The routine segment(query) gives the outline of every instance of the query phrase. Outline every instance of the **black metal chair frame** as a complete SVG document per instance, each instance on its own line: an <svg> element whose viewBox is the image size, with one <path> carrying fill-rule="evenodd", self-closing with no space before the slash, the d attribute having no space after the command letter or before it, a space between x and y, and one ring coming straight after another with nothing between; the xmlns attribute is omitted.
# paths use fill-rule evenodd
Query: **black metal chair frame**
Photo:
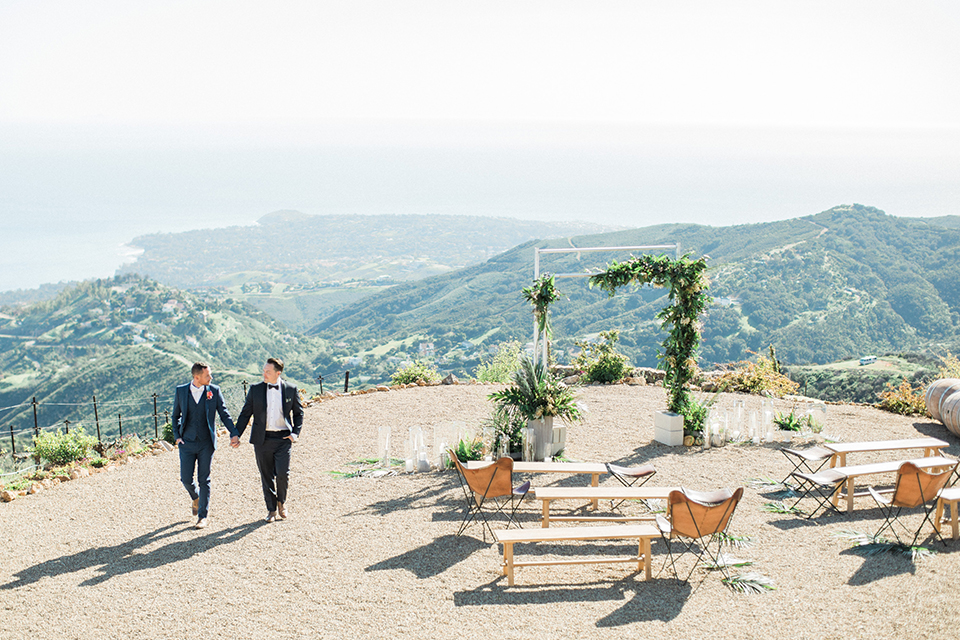
<svg viewBox="0 0 960 640"><path fill-rule="evenodd" d="M652 472L642 475L631 475L623 471L631 471L631 469L612 464L607 462L607 467L611 475L615 478L625 487L641 487L657 473L656 469L651 466ZM615 503L611 499L611 510L617 509L626 499ZM648 510L652 510L646 500L639 500Z"/></svg>
<svg viewBox="0 0 960 640"><path fill-rule="evenodd" d="M838 514L842 513L838 507L833 504L833 496L841 489L847 478L841 474L832 475L829 469L821 473L807 473L795 471L788 476L797 479L799 496L792 506L796 507L801 501L808 497L815 499L818 504L812 511L804 516L810 520L822 507L826 512L831 511Z"/></svg>
<svg viewBox="0 0 960 640"><path fill-rule="evenodd" d="M871 487L870 491L874 498L884 517L885 521L877 531L874 537L879 537L885 530L889 529L900 544L906 546L893 524L899 524L904 531L908 532L911 530L898 518L905 507L885 503L878 499L875 491ZM929 496L923 495L923 486L919 486L922 503L919 507L923 510L923 518L913 537L910 547L915 546L926 523L930 524L936 537L946 547L946 541L934 525L933 518L936 511L937 495ZM956 464L949 472L941 472L948 473L952 477L957 468ZM897 487L901 478L898 472Z"/></svg>
<svg viewBox="0 0 960 640"><path fill-rule="evenodd" d="M467 511L455 536L461 536L472 521L479 515L482 521L483 539L486 543L486 534L489 531L493 537L492 528L482 507L488 502L487 493L500 469L495 469L484 491L484 495L478 497L472 490L458 467L457 474L466 503ZM511 498L500 501L495 498L489 498L497 506L490 514L491 516L501 513L507 515L504 509L509 504L511 509L508 515L507 529L512 522L519 528L523 528L516 519L516 512L530 488L530 482L528 481L512 489Z"/></svg>
<svg viewBox="0 0 960 640"><path fill-rule="evenodd" d="M805 450L801 450L786 448L780 450L794 467L780 483L786 485L788 480L796 473L804 473L815 474L819 472L823 467L832 457L834 453L824 448L815 447ZM814 449L822 449L825 454L819 458L808 457L807 454ZM817 463L815 467L810 465Z"/></svg>
<svg viewBox="0 0 960 640"><path fill-rule="evenodd" d="M709 539L702 543L704 537L694 517L689 500L684 502L693 523L697 530L698 538L691 538L688 542L682 534L676 538L684 548L677 555L678 557L688 552L697 557L684 581L688 581L698 567L704 560L704 556L710 559L721 572L726 579L731 578L726 565L720 558L723 544L721 533L725 532L729 527L732 520L732 513L723 530L709 535ZM658 515L657 520L661 535L667 547L668 559L664 564L669 561L675 577L679 580L679 575L677 571L671 542L672 528L672 523L662 516ZM737 505L737 501L728 499L727 510L724 515ZM665 525L671 529L669 534L664 531ZM712 551L711 547L716 541L716 552ZM699 553L693 548L699 548Z"/></svg>

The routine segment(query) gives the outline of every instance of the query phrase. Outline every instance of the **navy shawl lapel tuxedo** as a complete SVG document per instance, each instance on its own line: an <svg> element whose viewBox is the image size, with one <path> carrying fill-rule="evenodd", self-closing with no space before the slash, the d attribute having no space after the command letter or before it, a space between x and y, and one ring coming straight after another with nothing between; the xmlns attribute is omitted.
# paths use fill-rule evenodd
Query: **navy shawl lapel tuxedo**
<svg viewBox="0 0 960 640"><path fill-rule="evenodd" d="M267 420L267 382L261 382L251 386L242 409L237 420L236 427L238 435L242 435L251 417L253 421L251 431L250 442L255 445L264 445ZM299 436L302 427L303 411L296 386L288 384L281 378L280 383L280 390L282 398L282 414L287 426L294 435Z"/></svg>
<svg viewBox="0 0 960 640"><path fill-rule="evenodd" d="M215 450L217 442L215 422L217 413L232 436L237 434L233 421L225 405L224 399L219 387L211 384L204 387L202 398L206 400L206 418L205 422L210 432L210 437ZM205 403L198 404L194 402L190 388L191 384L187 383L176 388L175 398L172 417L172 428L175 441L181 439L189 411L194 410Z"/></svg>

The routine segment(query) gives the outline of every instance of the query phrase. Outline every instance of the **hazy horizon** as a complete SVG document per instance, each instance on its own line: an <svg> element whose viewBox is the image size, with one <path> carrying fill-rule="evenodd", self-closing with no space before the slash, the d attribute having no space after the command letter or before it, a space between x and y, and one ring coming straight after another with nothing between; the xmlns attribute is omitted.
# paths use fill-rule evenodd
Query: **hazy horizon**
<svg viewBox="0 0 960 640"><path fill-rule="evenodd" d="M505 216L537 220L580 220L628 226L673 222L740 224L814 214L839 204L864 203L898 216L940 216L960 213L960 38L960 4L935 1L909 5L881 0L701 3L501 1L481 3L292 0L279 7L241 0L145 5L113 0L0 3L0 290L110 275L122 261L120 246L138 235L251 223L271 210L294 209L309 213L409 213Z"/></svg>

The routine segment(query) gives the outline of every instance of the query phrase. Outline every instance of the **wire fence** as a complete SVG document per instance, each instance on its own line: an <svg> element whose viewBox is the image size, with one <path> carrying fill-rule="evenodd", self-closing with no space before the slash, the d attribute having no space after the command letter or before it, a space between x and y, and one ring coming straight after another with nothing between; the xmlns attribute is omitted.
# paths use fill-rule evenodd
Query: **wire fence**
<svg viewBox="0 0 960 640"><path fill-rule="evenodd" d="M82 429L86 435L95 436L100 446L126 435L135 435L148 440L162 437L164 425L169 424L173 401L173 392L138 397L136 398L104 401L93 394L89 401L77 402L38 401L36 397L14 405L0 408L0 477L27 473L35 468L35 461L31 453L35 438L42 432L60 432L65 434ZM246 380L238 384L220 387L227 409L235 420L242 407L250 385ZM343 379L345 393L349 387L349 371L316 376L320 385Z"/></svg>

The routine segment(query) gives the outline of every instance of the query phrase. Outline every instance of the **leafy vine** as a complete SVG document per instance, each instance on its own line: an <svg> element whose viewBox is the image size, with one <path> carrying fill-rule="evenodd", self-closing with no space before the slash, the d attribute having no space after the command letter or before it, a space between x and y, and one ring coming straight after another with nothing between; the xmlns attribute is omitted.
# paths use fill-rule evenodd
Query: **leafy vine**
<svg viewBox="0 0 960 640"><path fill-rule="evenodd" d="M555 276L548 274L544 274L537 278L532 286L522 289L523 298L532 305L537 329L538 335L546 334L547 339L551 336L552 330L549 321L548 309L551 304L564 296L559 291L555 286Z"/></svg>
<svg viewBox="0 0 960 640"><path fill-rule="evenodd" d="M709 285L706 275L706 258L691 259L688 254L676 260L663 256L646 255L632 258L625 262L612 262L606 271L590 278L590 287L596 286L613 296L619 288L631 284L638 286L645 284L669 288L669 304L656 315L667 335L658 354L665 377L664 383L668 390L668 410L687 416L694 403L686 386L697 374L697 353L700 344L702 327L700 317L712 300L706 293Z"/></svg>

